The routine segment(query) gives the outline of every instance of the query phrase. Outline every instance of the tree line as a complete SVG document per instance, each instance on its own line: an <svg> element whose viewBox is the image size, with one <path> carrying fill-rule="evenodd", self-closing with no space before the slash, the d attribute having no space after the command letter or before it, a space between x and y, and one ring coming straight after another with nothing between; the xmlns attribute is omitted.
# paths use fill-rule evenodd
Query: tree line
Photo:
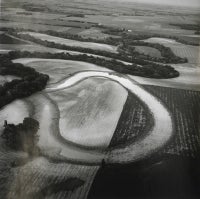
<svg viewBox="0 0 200 199"><path fill-rule="evenodd" d="M107 57L115 59L119 59L123 61L129 62L133 62L135 60L132 58L144 59L144 60L157 62L164 63L186 63L188 59L176 56L171 50L171 49L160 44L155 43L155 44L150 43L141 41L132 41L128 42L126 41L121 43L121 44L118 48L118 53L114 53L105 51L86 48L80 47L69 46L52 42L46 40L42 40L29 35L30 34L23 34L19 35L15 35L23 39L28 40L33 42L47 47L60 49L65 50L78 51L80 52L93 54ZM138 46L147 46L152 47L157 49L161 52L162 58L152 57L136 51L134 47L130 44Z"/></svg>
<svg viewBox="0 0 200 199"><path fill-rule="evenodd" d="M112 59L108 60L98 57L89 56L85 54L75 55L74 55L67 53L52 53L30 52L24 51L22 52L18 51L14 51L9 53L9 56L13 59L22 58L20 57L28 58L32 58L36 57L38 58L57 59L70 60L87 62L90 63L110 69L120 73L139 76L153 78L171 78L179 76L179 72L169 65L165 65L147 61L135 58L133 61L135 62L131 65L127 65L122 63L123 62L116 61L116 59Z"/></svg>
<svg viewBox="0 0 200 199"><path fill-rule="evenodd" d="M22 65L24 64L16 63L11 62L12 58L9 53L8 55L0 55L0 75L11 75L16 76L21 78L19 79L15 79L10 82L6 82L5 84L1 85L0 86L0 108L8 104L16 99L27 97L31 95L36 92L40 91L44 89L49 79L49 76L45 74L40 73L36 71L33 68Z"/></svg>

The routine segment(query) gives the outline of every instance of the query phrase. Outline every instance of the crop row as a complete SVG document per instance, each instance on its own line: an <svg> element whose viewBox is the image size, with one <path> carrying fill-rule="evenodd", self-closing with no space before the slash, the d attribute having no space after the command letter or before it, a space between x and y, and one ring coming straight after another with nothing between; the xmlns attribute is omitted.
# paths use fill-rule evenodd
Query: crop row
<svg viewBox="0 0 200 199"><path fill-rule="evenodd" d="M123 147L123 145L127 145L128 143L133 142L145 135L151 127L153 123L152 124L151 116L148 109L141 102L135 95L129 92L127 100L125 104L122 112L117 126L112 139L110 143L109 148L118 147Z"/></svg>
<svg viewBox="0 0 200 199"><path fill-rule="evenodd" d="M171 113L173 118L174 124L174 135L168 145L163 149L161 153L173 154L196 158L199 157L200 147L200 134L199 130L200 112L200 92L194 91L169 88L154 86L145 86L145 88L160 99L164 103Z"/></svg>

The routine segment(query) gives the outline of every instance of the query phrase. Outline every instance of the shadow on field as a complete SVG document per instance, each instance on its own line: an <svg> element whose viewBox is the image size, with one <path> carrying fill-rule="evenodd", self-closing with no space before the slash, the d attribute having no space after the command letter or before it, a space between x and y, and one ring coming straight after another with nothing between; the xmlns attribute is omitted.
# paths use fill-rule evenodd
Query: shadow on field
<svg viewBox="0 0 200 199"><path fill-rule="evenodd" d="M127 199L131 198L138 199L145 199L143 198L152 199L195 199L200 198L200 159L196 160L188 158L183 158L179 156L173 156L171 155L160 158L152 158L148 160L126 165L106 165L101 168L97 174L89 194L89 199Z"/></svg>

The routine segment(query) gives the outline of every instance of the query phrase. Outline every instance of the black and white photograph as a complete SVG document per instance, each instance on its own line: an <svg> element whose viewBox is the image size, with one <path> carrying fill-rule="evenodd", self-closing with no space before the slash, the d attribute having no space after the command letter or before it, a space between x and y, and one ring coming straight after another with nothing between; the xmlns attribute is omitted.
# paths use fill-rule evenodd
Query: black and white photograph
<svg viewBox="0 0 200 199"><path fill-rule="evenodd" d="M37 0L0 0L0 199L200 199L200 0Z"/></svg>

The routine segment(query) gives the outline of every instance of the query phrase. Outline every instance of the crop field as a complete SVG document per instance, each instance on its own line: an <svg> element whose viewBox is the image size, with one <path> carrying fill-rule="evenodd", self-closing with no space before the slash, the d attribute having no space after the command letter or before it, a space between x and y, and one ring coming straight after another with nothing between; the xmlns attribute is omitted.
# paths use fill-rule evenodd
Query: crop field
<svg viewBox="0 0 200 199"><path fill-rule="evenodd" d="M0 92L5 96L0 96L0 100L5 99L3 105L8 102L0 111L0 199L86 199L90 199L90 192L95 193L93 198L151 198L194 198L192 191L199 193L195 186L199 186L200 142L200 54L198 43L200 36L198 31L199 25L199 11L180 7L144 4L137 2L114 0L110 1L102 0L73 0L69 1L63 0L37 0L30 2L26 0L3 0L1 7L0 50L1 60L5 58L0 65ZM25 117L38 121L37 130L34 135L33 146L27 150L26 145L26 131L32 133L29 129L32 124L15 126L23 121ZM154 47L144 46L136 46L136 40L160 44L171 49L176 56L170 58L171 52L159 45ZM171 69L166 63L166 59L162 59L162 50L170 60ZM21 81L12 81L13 85L4 83L20 78L6 74L13 74L21 76ZM22 64L31 68L26 68L19 64L12 64L11 61ZM27 40L19 39L22 35L27 35ZM189 42L195 42L194 46L183 44ZM12 140L12 135L17 136L16 142ZM179 57L188 58L188 63L183 59ZM12 144L25 146L12 147ZM95 194L96 185L99 193ZM75 49L70 51L62 49ZM9 51L21 51L12 53ZM141 75L136 76L127 74Z"/></svg>
<svg viewBox="0 0 200 199"><path fill-rule="evenodd" d="M0 34L0 43L3 44L23 44L26 42L22 42L22 41L11 37L5 34Z"/></svg>
<svg viewBox="0 0 200 199"><path fill-rule="evenodd" d="M122 147L125 143L127 144L135 141L139 138L140 138L148 132L152 126L152 116L148 113L149 111L133 94L129 92L128 97L124 106L123 110L113 136L109 146L109 148L118 147Z"/></svg>
<svg viewBox="0 0 200 199"><path fill-rule="evenodd" d="M195 90L200 91L200 68L196 67L196 64L191 64L185 63L187 64L176 64L172 65L180 74L180 76L176 78L170 79L159 79L143 78L135 76L130 76L132 79L143 85L153 85L167 87L182 89L184 89Z"/></svg>
<svg viewBox="0 0 200 199"><path fill-rule="evenodd" d="M45 47L43 46L31 44L22 45L10 44L3 44L1 45L0 46L0 51L3 52L17 51L21 51L38 52L47 52L54 53L65 52L65 51L57 49Z"/></svg>
<svg viewBox="0 0 200 199"><path fill-rule="evenodd" d="M45 41L45 40L50 42L54 42L59 44L63 44L63 45L75 47L90 48L96 50L108 51L109 52L117 53L117 48L118 47L105 44L96 43L90 42L83 42L74 40L66 39L61 38L52 36L45 34L38 33L32 32L22 32L19 34L29 34L29 35L41 40Z"/></svg>
<svg viewBox="0 0 200 199"><path fill-rule="evenodd" d="M29 30L38 31L38 32L43 31L47 31L49 30L61 32L65 32L71 29L72 27L61 26L51 25L47 25L46 23L46 25L34 23L30 25L30 23L22 21L17 22L13 21L1 21L1 28L16 28L16 29L20 28Z"/></svg>
<svg viewBox="0 0 200 199"><path fill-rule="evenodd" d="M109 80L102 79L96 78L89 78L91 79L85 80L69 89L59 91L48 94L58 105L60 112L60 129L62 137L67 140L74 143L87 147L102 148L106 148L109 144L114 132L123 108L125 102L127 97L127 91L116 83Z"/></svg>
<svg viewBox="0 0 200 199"><path fill-rule="evenodd" d="M79 33L79 35L83 37L83 38L87 38L100 39L104 39L109 37L112 36L107 34L101 33L103 32L99 29L95 28L89 28L91 29L84 30ZM115 37L117 36L113 36L111 37Z"/></svg>
<svg viewBox="0 0 200 199"><path fill-rule="evenodd" d="M20 63L22 63L28 66L35 68L37 71L48 74L50 76L50 80L49 83L55 83L72 74L76 72L83 71L92 70L105 71L109 71L108 69L100 67L96 65L84 62L80 62L67 60L51 59L36 59L38 58L33 59L29 58L24 58L16 60L15 61L15 62Z"/></svg>
<svg viewBox="0 0 200 199"><path fill-rule="evenodd" d="M28 159L27 154L19 152L17 153L10 151L6 151L1 150L0 153L0 169L1 181L0 188L1 186L0 197L4 198L6 193L7 197L14 199L15 197L20 198L41 198L46 197L51 198L66 198L66 197L71 199L75 198L79 199L86 198L92 182L99 167L97 166L87 166L75 165L68 163L62 163L58 164L56 163L50 162L45 158L37 158L33 160L29 160L27 164L23 165L23 161ZM16 168L11 166L14 161L21 162L22 166ZM51 189L52 186L56 186L59 188L52 191ZM65 188L61 187L65 184Z"/></svg>
<svg viewBox="0 0 200 199"><path fill-rule="evenodd" d="M152 57L161 58L162 57L160 51L154 48L146 46L135 46L135 50L139 52L140 53L151 56Z"/></svg>
<svg viewBox="0 0 200 199"><path fill-rule="evenodd" d="M52 190L51 197L54 198L75 198L79 199L86 198L88 193L82 190L88 190L99 166L82 166L69 164L65 163L57 164L51 163L47 160L43 158L38 158L28 163L24 166L18 169L12 170L13 179L10 183L10 187L9 198L22 197L26 196L28 198L29 196L38 198L41 197L48 196L48 191L46 194L39 191L41 190L45 190L45 187L51 187L56 185L59 186L59 190L55 190L55 194ZM73 185L69 185L69 183L66 183L65 187L69 186L69 189L67 190L58 185L64 182L71 181L69 179L76 179L81 182L80 185Z"/></svg>
<svg viewBox="0 0 200 199"><path fill-rule="evenodd" d="M171 154L175 154L182 155L188 157L199 157L200 141L199 123L200 115L200 92L187 90L182 90L178 89L168 88L153 86L144 86L145 88L160 99L168 108L171 112L174 119L174 136L167 146L164 148L163 153Z"/></svg>
<svg viewBox="0 0 200 199"><path fill-rule="evenodd" d="M149 38L151 39L144 40L144 41L152 43L158 43L162 44L167 47L171 48L171 49L175 54L176 55L183 58L187 58L189 63L199 63L199 47L195 46L186 45L179 43L174 40L170 39L158 38Z"/></svg>
<svg viewBox="0 0 200 199"><path fill-rule="evenodd" d="M37 145L42 149L42 154L53 159L61 161L67 160L67 162L81 163L85 162L98 163L102 160L104 155L101 153L93 153L93 150L85 150L75 146L63 139L60 134L60 129L59 125L60 113L59 108L55 102L45 93L40 93L33 95L26 99L32 109L32 114L29 116L40 122L40 129L38 130L39 140Z"/></svg>

